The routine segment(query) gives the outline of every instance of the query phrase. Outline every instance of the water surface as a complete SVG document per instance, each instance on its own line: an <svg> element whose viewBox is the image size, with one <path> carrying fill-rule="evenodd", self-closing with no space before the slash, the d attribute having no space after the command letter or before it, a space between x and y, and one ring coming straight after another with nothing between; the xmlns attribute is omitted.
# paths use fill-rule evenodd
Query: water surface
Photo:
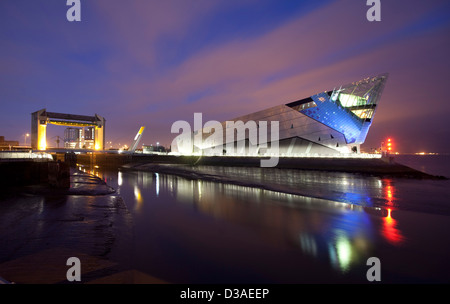
<svg viewBox="0 0 450 304"><path fill-rule="evenodd" d="M289 189L299 188L310 195L305 196L217 182L196 180L150 172L124 171L105 174L104 177L123 199L133 217L134 229L133 267L173 283L317 283L366 282L367 262L368 257L378 257L382 263L383 282L407 283L449 282L450 265L448 261L450 229L448 197L448 181L429 181L409 179L389 179L351 174L272 169L268 171L257 168L202 167L197 170L235 178L261 181Z"/></svg>

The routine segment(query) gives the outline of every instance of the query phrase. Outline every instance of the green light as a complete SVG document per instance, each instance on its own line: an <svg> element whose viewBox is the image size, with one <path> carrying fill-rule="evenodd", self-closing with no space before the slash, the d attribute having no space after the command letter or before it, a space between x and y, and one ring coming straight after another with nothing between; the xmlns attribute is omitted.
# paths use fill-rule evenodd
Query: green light
<svg viewBox="0 0 450 304"><path fill-rule="evenodd" d="M342 271L346 271L348 268L350 264L351 260L351 254L352 252L351 245L346 236L342 235L339 235L336 243L337 255L338 261Z"/></svg>
<svg viewBox="0 0 450 304"><path fill-rule="evenodd" d="M356 106L367 105L367 99L357 96L349 94L345 94L341 93L340 95L339 93L339 100L341 103L343 107L351 107Z"/></svg>

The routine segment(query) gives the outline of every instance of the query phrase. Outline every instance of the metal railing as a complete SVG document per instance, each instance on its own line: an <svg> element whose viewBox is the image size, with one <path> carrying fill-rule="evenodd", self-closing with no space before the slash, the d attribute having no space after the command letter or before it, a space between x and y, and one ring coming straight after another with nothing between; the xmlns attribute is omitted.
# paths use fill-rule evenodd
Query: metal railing
<svg viewBox="0 0 450 304"><path fill-rule="evenodd" d="M31 151L0 151L0 161L21 161L25 160L40 161L46 161L53 160L53 158L51 154L44 152L34 152L30 150Z"/></svg>

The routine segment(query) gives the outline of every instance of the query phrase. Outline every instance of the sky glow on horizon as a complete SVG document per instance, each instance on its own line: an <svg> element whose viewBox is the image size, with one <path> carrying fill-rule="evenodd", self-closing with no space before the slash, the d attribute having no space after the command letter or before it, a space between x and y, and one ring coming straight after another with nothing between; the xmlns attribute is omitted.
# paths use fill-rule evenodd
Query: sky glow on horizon
<svg viewBox="0 0 450 304"><path fill-rule="evenodd" d="M204 121L213 120L222 121L300 99L342 85L387 72L389 77L363 149L378 148L384 139L392 137L399 152L450 152L450 133L447 123L450 105L446 92L450 78L450 3L444 0L422 1L382 1L381 22L368 22L366 1L344 0L335 1L215 0L181 0L159 1L137 0L81 0L81 22L68 22L66 0L2 0L0 6L0 136L23 143L25 134L30 132L31 113L44 108L52 112L91 115L97 113L106 118L106 141L130 145L140 126L147 126L141 143L155 145L157 141L168 147L176 135L170 132L172 123L178 120L192 122L195 112L203 113ZM49 146L56 146L53 138L64 134L64 127L49 126L47 138Z"/></svg>

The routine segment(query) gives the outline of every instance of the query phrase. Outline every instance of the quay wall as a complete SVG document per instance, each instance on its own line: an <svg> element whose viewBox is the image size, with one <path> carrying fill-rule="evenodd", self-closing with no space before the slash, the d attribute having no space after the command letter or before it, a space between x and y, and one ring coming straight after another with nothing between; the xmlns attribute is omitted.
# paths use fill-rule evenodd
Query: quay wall
<svg viewBox="0 0 450 304"><path fill-rule="evenodd" d="M419 178L444 178L430 175L400 164L396 163L394 157L374 158L340 158L310 157L306 158L292 157L280 157L276 168L281 169L288 169L311 170L356 173L381 176L393 176ZM188 165L193 166L223 166L246 167L260 167L262 158L256 157L206 156L181 156L149 154L100 154L85 155L81 154L77 155L76 163L94 167L94 165L105 168L119 168L125 166L129 168L144 164Z"/></svg>
<svg viewBox="0 0 450 304"><path fill-rule="evenodd" d="M70 188L70 168L69 163L52 161L48 160L44 161L22 160L18 160L16 161L0 161L0 188L6 188L14 186L20 186L43 185L59 188Z"/></svg>

